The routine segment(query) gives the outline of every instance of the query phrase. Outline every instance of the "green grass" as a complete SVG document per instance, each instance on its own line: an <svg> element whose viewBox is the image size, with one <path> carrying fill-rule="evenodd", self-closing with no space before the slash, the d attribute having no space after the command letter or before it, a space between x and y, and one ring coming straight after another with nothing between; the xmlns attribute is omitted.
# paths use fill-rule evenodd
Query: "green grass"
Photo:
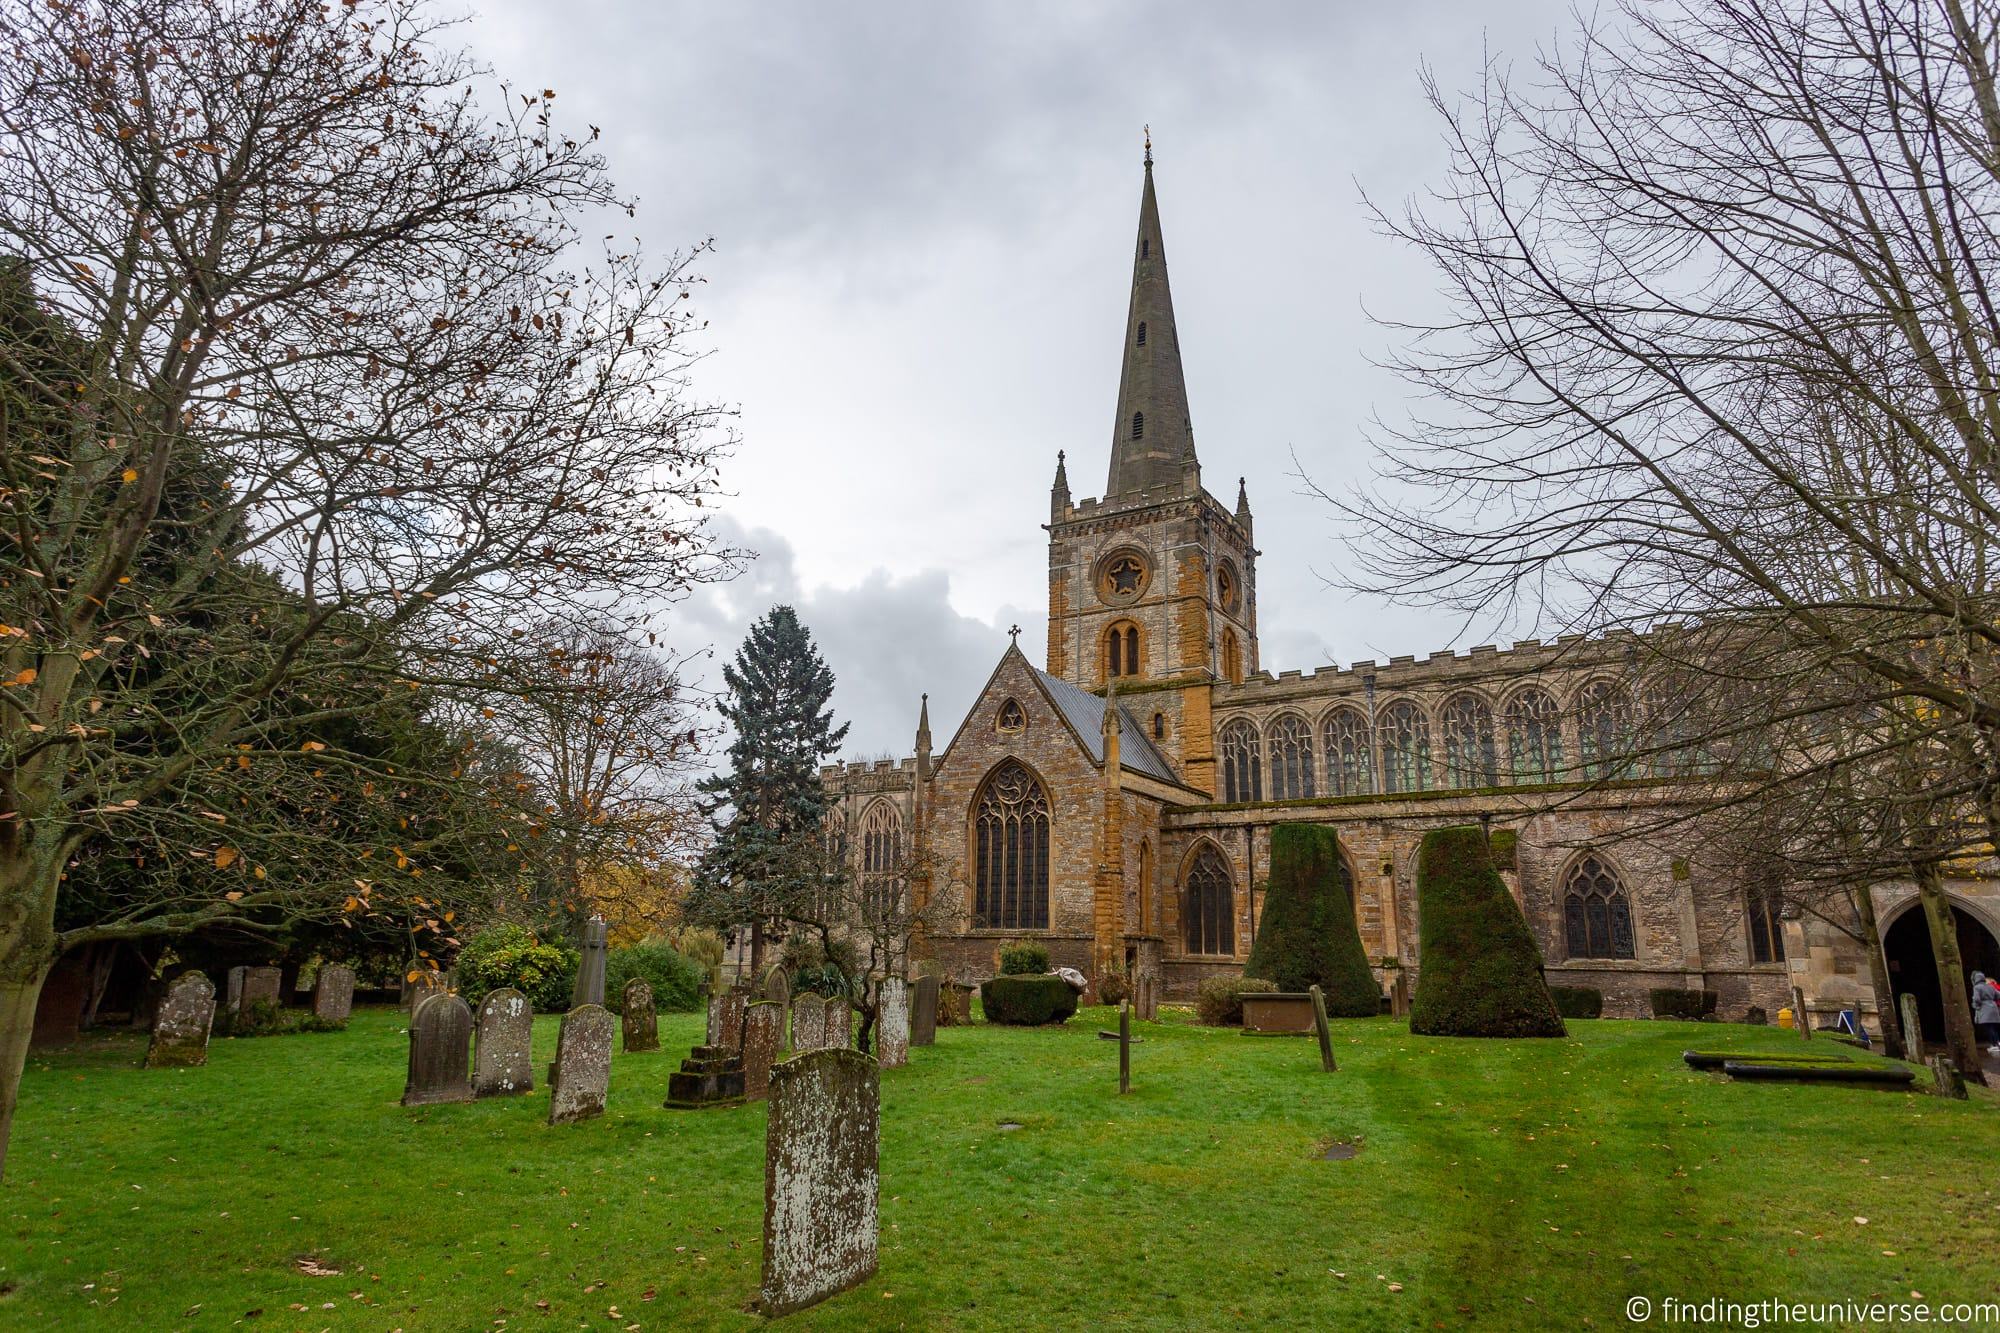
<svg viewBox="0 0 2000 1333"><path fill-rule="evenodd" d="M1682 1066L1685 1047L1797 1051L1787 1033L1719 1025L1576 1020L1568 1040L1494 1041L1416 1038L1386 1018L1337 1025L1338 1074L1322 1075L1311 1041L1258 1040L1178 1022L1137 1025L1132 1096L1118 1097L1111 1011L1098 1009L1059 1029L952 1028L883 1080L881 1273L861 1288L789 1321L800 1328L1454 1328L1623 1327L1626 1296L1991 1299L2000 1244L2000 1114L1989 1099L1963 1105L1879 1089L1735 1084ZM616 1057L607 1118L551 1130L545 1095L408 1111L399 1106L406 1048L400 1013L362 1011L348 1031L216 1042L205 1069L142 1071L138 1041L117 1036L30 1063L1 1205L0 1328L528 1329L747 1328L759 1276L764 1108L673 1113L659 1108L669 1071L699 1034L694 1015L663 1016L661 1052ZM1362 1144L1354 1161L1318 1160L1333 1139ZM554 1048L554 1020L536 1024L538 1070ZM341 1272L307 1276L302 1257Z"/></svg>

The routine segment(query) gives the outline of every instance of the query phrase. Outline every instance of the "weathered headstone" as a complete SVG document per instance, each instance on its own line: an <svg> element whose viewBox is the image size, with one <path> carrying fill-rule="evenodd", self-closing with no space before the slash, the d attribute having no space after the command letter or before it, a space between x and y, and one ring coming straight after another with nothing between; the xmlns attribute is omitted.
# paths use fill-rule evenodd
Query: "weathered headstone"
<svg viewBox="0 0 2000 1333"><path fill-rule="evenodd" d="M605 995L606 953L608 927L604 919L593 917L584 924L581 957L571 997L571 1009L586 1005L603 1006Z"/></svg>
<svg viewBox="0 0 2000 1333"><path fill-rule="evenodd" d="M823 1049L827 1044L825 1034L826 1002L824 998L813 992L804 992L795 997L791 1006L791 1031L792 1049L795 1053Z"/></svg>
<svg viewBox="0 0 2000 1333"><path fill-rule="evenodd" d="M938 1013L940 979L934 973L917 977L912 986L910 1041L911 1046L933 1046L935 1042Z"/></svg>
<svg viewBox="0 0 2000 1333"><path fill-rule="evenodd" d="M352 968L342 964L326 964L319 969L314 986L313 1013L315 1018L328 1023L346 1023L351 1016L355 976Z"/></svg>
<svg viewBox="0 0 2000 1333"><path fill-rule="evenodd" d="M846 997L829 997L826 1002L823 1025L823 1047L836 1049L846 1048L851 1045L851 1007Z"/></svg>
<svg viewBox="0 0 2000 1333"><path fill-rule="evenodd" d="M788 1007L791 999L791 990L788 976L782 965L775 964L766 969L761 985L761 995L763 999Z"/></svg>
<svg viewBox="0 0 2000 1333"><path fill-rule="evenodd" d="M1805 999L1802 989L1794 987L1792 992L1794 1004L1794 1024L1803 1040L1811 1040L1811 1021L1805 1005Z"/></svg>
<svg viewBox="0 0 2000 1333"><path fill-rule="evenodd" d="M745 1101L745 1071L741 1052L718 1046L703 1045L694 1047L679 1069L670 1074L668 1095L664 1104L669 1109L700 1109L738 1105Z"/></svg>
<svg viewBox="0 0 2000 1333"><path fill-rule="evenodd" d="M743 1093L746 1100L762 1100L767 1094L770 1071L779 1054L786 1009L774 1001L756 1001L747 1005L742 1053Z"/></svg>
<svg viewBox="0 0 2000 1333"><path fill-rule="evenodd" d="M479 1005L473 1081L474 1094L479 1098L525 1093L533 1090L531 1053L533 1013L530 1001L520 990L509 987L489 991Z"/></svg>
<svg viewBox="0 0 2000 1333"><path fill-rule="evenodd" d="M233 1018L240 1010L242 1002L245 978L249 968L244 965L230 967L225 975L225 989L223 1012Z"/></svg>
<svg viewBox="0 0 2000 1333"><path fill-rule="evenodd" d="M613 1020L608 1010L588 1003L571 1010L564 1016L559 1032L555 1064L559 1073L552 1083L549 1123L553 1125L568 1123L601 1115L605 1108L612 1055Z"/></svg>
<svg viewBox="0 0 2000 1333"><path fill-rule="evenodd" d="M205 1065L209 1038L215 1015L215 989L208 977L199 972L188 972L179 977L169 988L156 1013L146 1060L147 1068Z"/></svg>
<svg viewBox="0 0 2000 1333"><path fill-rule="evenodd" d="M879 1065L884 1068L899 1068L907 1065L910 1039L908 984L899 977L886 977L879 984L877 1015L874 1042Z"/></svg>
<svg viewBox="0 0 2000 1333"><path fill-rule="evenodd" d="M1119 1029L1119 1089L1121 1096L1130 1092L1130 1050L1131 1042L1130 1029L1132 1006L1129 998L1121 1005Z"/></svg>
<svg viewBox="0 0 2000 1333"><path fill-rule="evenodd" d="M627 981L622 991L620 1017L623 1049L628 1052L657 1051L659 1047L656 1010L652 989L646 979L635 977Z"/></svg>
<svg viewBox="0 0 2000 1333"><path fill-rule="evenodd" d="M708 1017L709 1045L728 1050L740 1050L743 1037L744 1012L748 1002L748 991L732 987L710 995Z"/></svg>
<svg viewBox="0 0 2000 1333"><path fill-rule="evenodd" d="M280 968L273 966L249 967L245 972L242 983L241 1002L245 1006L258 1002L266 1002L275 1008L282 1005L281 991L282 973Z"/></svg>
<svg viewBox="0 0 2000 1333"><path fill-rule="evenodd" d="M1929 1065L1934 1077L1933 1094L1946 1099L1963 1100L1968 1098L1963 1075L1947 1054L1939 1053L1930 1057Z"/></svg>
<svg viewBox="0 0 2000 1333"><path fill-rule="evenodd" d="M1905 1059L1913 1063L1922 1063L1924 1047L1921 1023L1916 997L1911 993L1905 992L1898 996L1905 1053Z"/></svg>
<svg viewBox="0 0 2000 1333"><path fill-rule="evenodd" d="M426 968L419 968L405 975L401 998L402 1007L414 1013L415 1009L424 1000L446 989L446 979L442 973Z"/></svg>
<svg viewBox="0 0 2000 1333"><path fill-rule="evenodd" d="M878 1243L879 1070L875 1061L857 1052L840 1049L807 1052L772 1069L766 1152L766 1184L761 1309L770 1318L789 1314L861 1284L876 1272Z"/></svg>
<svg viewBox="0 0 2000 1333"><path fill-rule="evenodd" d="M409 1029L410 1045L408 1073L402 1105L411 1106L472 1100L473 1090L467 1076L468 1052L472 1029L472 1014L461 997L441 991L423 1000L413 1012Z"/></svg>
<svg viewBox="0 0 2000 1333"><path fill-rule="evenodd" d="M1329 1022L1323 993L1318 985L1311 985L1308 992L1312 1002L1314 1028L1318 1041L1324 1072L1336 1072L1337 1068L1332 1047Z"/></svg>

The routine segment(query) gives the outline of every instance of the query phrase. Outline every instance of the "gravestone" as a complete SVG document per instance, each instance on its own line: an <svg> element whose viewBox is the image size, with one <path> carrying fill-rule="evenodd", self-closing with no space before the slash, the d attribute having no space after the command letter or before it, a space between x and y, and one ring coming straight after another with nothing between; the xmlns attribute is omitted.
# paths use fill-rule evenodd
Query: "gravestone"
<svg viewBox="0 0 2000 1333"><path fill-rule="evenodd" d="M740 1050L743 1038L744 1013L748 1002L748 991L732 987L712 994L709 1001L708 1028L710 1046L731 1050Z"/></svg>
<svg viewBox="0 0 2000 1333"><path fill-rule="evenodd" d="M1121 1096L1130 1092L1130 1048L1131 1044L1130 1027L1133 1006L1128 998L1120 1007L1119 1039L1119 1089Z"/></svg>
<svg viewBox="0 0 2000 1333"><path fill-rule="evenodd" d="M531 1051L533 1014L531 1003L521 991L510 987L489 991L479 1006L473 1080L474 1096L485 1097L526 1093L533 1090Z"/></svg>
<svg viewBox="0 0 2000 1333"><path fill-rule="evenodd" d="M646 979L635 977L626 982L621 997L621 1026L623 1049L628 1052L657 1051L659 1047L656 1010L652 989Z"/></svg>
<svg viewBox="0 0 2000 1333"><path fill-rule="evenodd" d="M762 999L788 1007L791 997L791 989L788 977L782 965L774 964L766 970L761 986Z"/></svg>
<svg viewBox="0 0 2000 1333"><path fill-rule="evenodd" d="M169 988L156 1013L146 1059L147 1068L205 1065L209 1037L215 1014L215 988L207 976L199 972L187 972L180 976Z"/></svg>
<svg viewBox="0 0 2000 1333"><path fill-rule="evenodd" d="M1141 1021L1157 1021L1158 1001L1163 979L1162 942L1157 936L1127 936L1134 1017Z"/></svg>
<svg viewBox="0 0 2000 1333"><path fill-rule="evenodd" d="M879 1068L874 1060L849 1049L809 1051L772 1069L767 1130L764 1241L760 1308L767 1317L778 1317L804 1308L865 1282L877 1269L878 1227Z"/></svg>
<svg viewBox="0 0 2000 1333"><path fill-rule="evenodd" d="M281 991L282 973L280 968L273 966L258 966L245 969L241 993L241 1004L245 1006L261 1001L266 1002L274 1008L282 1007Z"/></svg>
<svg viewBox="0 0 2000 1333"><path fill-rule="evenodd" d="M927 1047L935 1044L938 1011L940 979L935 975L924 975L917 978L912 987L910 1030L910 1045Z"/></svg>
<svg viewBox="0 0 2000 1333"><path fill-rule="evenodd" d="M1336 1064L1332 1047L1329 1022L1323 993L1318 985L1311 985L1308 992L1312 1002L1314 1028L1318 1041L1324 1072L1336 1072Z"/></svg>
<svg viewBox="0 0 2000 1333"><path fill-rule="evenodd" d="M412 1106L473 1100L473 1090L467 1076L468 1052L472 1030L472 1014L459 996L439 991L422 1001L413 1012L409 1029L410 1045L408 1073L402 1105Z"/></svg>
<svg viewBox="0 0 2000 1333"><path fill-rule="evenodd" d="M604 1113L612 1054L613 1019L609 1011L598 1005L586 1004L570 1010L563 1018L558 1037L555 1066L559 1074L552 1081L549 1124L557 1125L595 1117Z"/></svg>
<svg viewBox="0 0 2000 1333"><path fill-rule="evenodd" d="M786 1012L785 1008L774 1001L756 1001L747 1005L742 1053L743 1093L746 1100L761 1100L767 1095L770 1071L779 1053Z"/></svg>
<svg viewBox="0 0 2000 1333"><path fill-rule="evenodd" d="M346 1023L351 1016L355 978L353 968L338 964L327 964L320 968L315 981L312 1012L315 1018L328 1023Z"/></svg>
<svg viewBox="0 0 2000 1333"><path fill-rule="evenodd" d="M1929 1067L1934 1075L1933 1092L1938 1097L1956 1100L1966 1100L1968 1096L1963 1075L1947 1054L1940 1053L1932 1056L1929 1061Z"/></svg>
<svg viewBox="0 0 2000 1333"><path fill-rule="evenodd" d="M425 999L446 989L446 980L442 973L426 968L412 970L412 974L406 974L402 990L401 1001L402 1007L414 1013L415 1008Z"/></svg>
<svg viewBox="0 0 2000 1333"><path fill-rule="evenodd" d="M672 1109L699 1109L738 1105L745 1101L745 1071L741 1051L710 1045L701 1045L693 1048L679 1070L670 1074L668 1096L663 1106Z"/></svg>
<svg viewBox="0 0 2000 1333"><path fill-rule="evenodd" d="M1924 1047L1919 1011L1916 998L1913 993L1906 992L1898 996L1904 1045L1905 1059L1913 1063L1922 1063Z"/></svg>
<svg viewBox="0 0 2000 1333"><path fill-rule="evenodd" d="M823 1049L827 1044L825 1032L826 1000L816 993L803 992L794 999L791 1006L791 1031L792 1049L794 1053Z"/></svg>
<svg viewBox="0 0 2000 1333"><path fill-rule="evenodd" d="M571 1004L572 1009L587 1005L603 1006L605 996L606 951L608 926L603 919L593 917L584 924L581 957L572 993Z"/></svg>
<svg viewBox="0 0 2000 1333"><path fill-rule="evenodd" d="M829 997L826 1002L823 1025L823 1043L824 1048L841 1049L850 1047L851 1006L845 997Z"/></svg>
<svg viewBox="0 0 2000 1333"><path fill-rule="evenodd" d="M874 1039L878 1064L883 1068L899 1068L907 1065L910 1036L908 984L899 977L887 977L879 983L877 1018Z"/></svg>
<svg viewBox="0 0 2000 1333"><path fill-rule="evenodd" d="M223 1011L233 1018L240 1010L242 1002L245 978L249 968L243 964L229 968L226 974Z"/></svg>

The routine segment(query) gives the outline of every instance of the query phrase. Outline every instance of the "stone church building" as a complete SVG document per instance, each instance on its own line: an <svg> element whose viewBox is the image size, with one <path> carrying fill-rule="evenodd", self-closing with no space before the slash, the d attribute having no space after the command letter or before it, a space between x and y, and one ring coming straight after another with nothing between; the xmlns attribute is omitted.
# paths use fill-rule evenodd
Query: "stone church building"
<svg viewBox="0 0 2000 1333"><path fill-rule="evenodd" d="M1240 972L1255 938L1273 823L1304 820L1333 825L1343 848L1362 938L1389 997L1407 997L1421 964L1414 873L1418 840L1433 827L1484 822L1541 949L1551 984L1599 987L1609 1016L1643 1016L1653 986L1715 989L1723 1018L1787 1006L1797 984L1816 1013L1873 1005L1866 961L1848 938L1819 920L1785 920L1776 900L1705 860L1698 827L1657 832L1675 777L1631 756L1644 691L1637 638L1571 638L1301 671L1267 671L1259 649L1255 522L1243 483L1229 503L1205 487L1186 389L1149 150L1145 166L1113 435L1103 496L1077 498L1059 453L1049 502L1047 658L1039 667L1010 645L956 731L935 751L925 705L912 758L824 769L836 830L864 881L914 863L913 893L930 907L917 950L962 982L992 976L1000 942L1030 936L1089 977L1120 968L1169 1000L1188 1000L1204 977ZM1885 886L1877 896L1896 988L1922 990L1929 940L1909 887ZM1967 965L2000 974L2000 896L1990 878L1953 882Z"/></svg>

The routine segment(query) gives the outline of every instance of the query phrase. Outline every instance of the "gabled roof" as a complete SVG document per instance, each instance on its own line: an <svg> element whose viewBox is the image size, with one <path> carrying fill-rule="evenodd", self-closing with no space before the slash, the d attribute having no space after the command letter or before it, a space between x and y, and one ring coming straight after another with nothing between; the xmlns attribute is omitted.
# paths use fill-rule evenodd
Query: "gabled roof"
<svg viewBox="0 0 2000 1333"><path fill-rule="evenodd" d="M1030 667L1046 694L1077 735L1095 763L1101 765L1105 762L1103 735L1105 699L1056 676ZM1129 711L1120 704L1122 767L1176 785L1182 785L1164 758Z"/></svg>

